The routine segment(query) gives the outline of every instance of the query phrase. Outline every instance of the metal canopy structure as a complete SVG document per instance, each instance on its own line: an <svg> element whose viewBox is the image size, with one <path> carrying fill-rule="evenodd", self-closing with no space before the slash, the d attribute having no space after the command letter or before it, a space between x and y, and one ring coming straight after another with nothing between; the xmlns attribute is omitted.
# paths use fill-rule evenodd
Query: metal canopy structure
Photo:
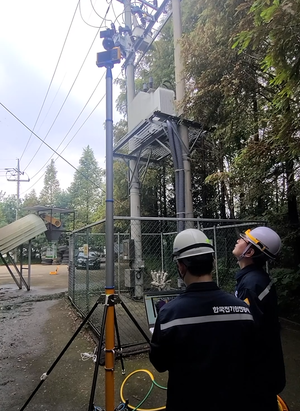
<svg viewBox="0 0 300 411"><path fill-rule="evenodd" d="M31 257L31 240L42 233L47 231L47 227L41 218L34 214L30 214L0 229L0 257L11 275L13 279L20 289L22 289L22 284L24 284L27 290L30 290ZM20 262L20 267L18 267L15 261L10 254L12 250L21 245L21 255L22 257L23 244L28 242L28 266L27 271L28 277L27 282L23 275L23 271L22 258Z"/></svg>
<svg viewBox="0 0 300 411"><path fill-rule="evenodd" d="M72 215L72 219L73 231L75 228L75 211L71 209L69 209L57 207L37 205L36 206L28 207L23 208L29 211L34 212L36 212L45 222L46 220L48 230L52 230L58 228L60 229L60 232L67 232L70 230L65 230L62 226L58 226L54 223L56 222L55 216L59 214L59 219L62 220L62 216L65 215ZM51 223L53 224L48 224Z"/></svg>
<svg viewBox="0 0 300 411"><path fill-rule="evenodd" d="M63 208L47 206L36 205L36 206L29 207L25 207L26 210L29 210L34 211L38 213L46 212L49 211L53 213L66 214L74 213L74 210Z"/></svg>
<svg viewBox="0 0 300 411"><path fill-rule="evenodd" d="M202 125L198 123L183 119L179 117L167 115L156 110L149 118L141 122L132 130L120 139L114 148L113 153L114 157L130 160L135 160L141 163L158 163L163 159L171 154L171 151L167 126L167 121L170 121L178 127L182 124L188 128L188 132L191 149L204 132Z"/></svg>

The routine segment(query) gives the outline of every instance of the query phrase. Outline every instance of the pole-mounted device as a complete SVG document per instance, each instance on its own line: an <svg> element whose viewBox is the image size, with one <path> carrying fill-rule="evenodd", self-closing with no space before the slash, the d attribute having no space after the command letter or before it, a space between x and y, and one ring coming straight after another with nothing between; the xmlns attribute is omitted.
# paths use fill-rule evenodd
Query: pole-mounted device
<svg viewBox="0 0 300 411"><path fill-rule="evenodd" d="M116 32L113 24L111 30L109 28L105 30L100 32L100 38L103 38L103 43L102 41L103 46L106 51L101 52L97 54L97 61L96 63L98 67L112 68L115 64L120 63L121 59L121 51L120 47L115 45L114 38Z"/></svg>
<svg viewBox="0 0 300 411"><path fill-rule="evenodd" d="M121 48L115 45L114 36L116 32L113 24L112 28L100 32L100 36L103 40L103 46L106 51L97 53L96 66L106 68L106 227L105 231L106 245L106 283L105 287L106 301L106 306L105 331L105 407L105 411L114 411L114 372L115 340L115 309L114 300L115 294L114 271L114 228L113 185L113 111L112 92L113 88L112 75L112 69L116 63L120 63L121 57ZM89 411L95 410L94 401L97 373L97 366L95 368L93 383L90 398ZM102 348L98 346L98 351Z"/></svg>

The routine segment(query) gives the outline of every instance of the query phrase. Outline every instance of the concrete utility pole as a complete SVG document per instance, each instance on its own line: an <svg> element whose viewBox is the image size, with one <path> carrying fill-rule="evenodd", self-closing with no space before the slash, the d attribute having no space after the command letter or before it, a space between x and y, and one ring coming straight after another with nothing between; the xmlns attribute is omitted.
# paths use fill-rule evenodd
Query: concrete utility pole
<svg viewBox="0 0 300 411"><path fill-rule="evenodd" d="M20 182L29 182L30 180L29 178L25 179L20 179L20 175L24 175L25 173L20 171L20 161L21 160L17 159L17 167L15 168L6 168L6 175L7 181L12 181L17 182L17 194L16 209L15 220L18 220L18 213L20 198ZM18 258L17 249L15 249L14 256L16 262Z"/></svg>
<svg viewBox="0 0 300 411"><path fill-rule="evenodd" d="M17 182L17 194L16 213L16 221L18 218L18 212L20 197L20 182L29 182L30 180L27 176L27 179L20 179L20 176L25 174L25 173L20 171L20 161L21 160L17 159L17 167L15 168L5 168L7 181L12 181Z"/></svg>
<svg viewBox="0 0 300 411"><path fill-rule="evenodd" d="M185 81L183 75L183 64L181 52L181 46L179 41L182 36L182 30L181 9L180 0L172 0L173 25L174 37L174 50L175 70L176 92L176 101L178 105L181 103L185 95ZM193 216L192 191L191 184L191 166L189 148L188 128L184 125L180 125L179 132L181 139L185 181L185 218L192 218ZM179 117L182 113L182 108L177 108L177 114ZM186 228L190 225L187 221Z"/></svg>
<svg viewBox="0 0 300 411"><path fill-rule="evenodd" d="M131 222L131 237L134 241L134 259L132 263L132 268L134 271L134 296L137 298L143 298L143 270L142 251L141 228L141 221L132 219ZM138 164L137 160L130 160L129 166L130 176L129 178L130 182L130 213L131 217L141 217L140 196L140 188ZM129 124L130 106L135 96L134 61L134 54L126 66L127 103L127 108L128 122ZM130 31L132 27L131 0L124 0L125 24ZM126 48L129 54L132 47L130 37L128 34L126 37L127 41ZM130 151L136 147L131 146L135 143L134 142L130 140Z"/></svg>

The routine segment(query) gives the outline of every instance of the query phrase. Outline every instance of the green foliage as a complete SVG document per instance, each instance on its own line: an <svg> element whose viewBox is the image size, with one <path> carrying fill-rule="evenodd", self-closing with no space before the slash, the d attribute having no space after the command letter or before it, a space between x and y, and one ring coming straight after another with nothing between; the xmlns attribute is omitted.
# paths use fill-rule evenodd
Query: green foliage
<svg viewBox="0 0 300 411"><path fill-rule="evenodd" d="M217 274L215 269L213 275L213 280L218 281L219 287L228 292L233 293L234 293L236 281L235 279L235 275L238 270L238 265L235 270L232 267L227 258L219 258L217 262L217 266L218 270Z"/></svg>
<svg viewBox="0 0 300 411"><path fill-rule="evenodd" d="M296 321L300 322L300 269L296 270L286 269L282 268L272 269L272 277L276 286L278 297L278 302L280 311L280 315Z"/></svg>
<svg viewBox="0 0 300 411"><path fill-rule="evenodd" d="M61 191L59 182L57 178L57 171L56 169L54 160L52 159L49 165L47 166L44 179L44 186L42 190L41 191L39 198L39 204L46 206L56 206L57 200L58 197Z"/></svg>
<svg viewBox="0 0 300 411"><path fill-rule="evenodd" d="M103 170L99 168L93 152L91 148L88 145L83 151L82 156L79 161L79 166L75 173L73 181L70 186L69 191L71 205L76 211L76 227L78 228L82 226L87 225L95 221L95 217L98 207L101 205L103 192L102 188L103 188L102 178L104 174Z"/></svg>
<svg viewBox="0 0 300 411"><path fill-rule="evenodd" d="M10 195L6 197L4 195L2 198L0 209L0 227L2 227L6 225L11 223L16 220L17 199L15 195Z"/></svg>
<svg viewBox="0 0 300 411"><path fill-rule="evenodd" d="M22 206L25 207L33 207L37 205L39 205L39 200L35 190L33 189L31 192L25 195Z"/></svg>

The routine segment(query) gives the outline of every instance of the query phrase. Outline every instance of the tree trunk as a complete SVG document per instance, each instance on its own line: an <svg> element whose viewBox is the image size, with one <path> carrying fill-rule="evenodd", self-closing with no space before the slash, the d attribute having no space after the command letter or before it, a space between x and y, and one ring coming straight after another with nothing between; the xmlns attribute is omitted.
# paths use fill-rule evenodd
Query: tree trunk
<svg viewBox="0 0 300 411"><path fill-rule="evenodd" d="M294 163L293 160L288 160L286 163L287 190L288 214L288 220L291 231L296 233L293 243L294 257L294 265L295 269L298 269L300 261L300 257L299 253L300 247L300 236L297 232L299 229L299 217L297 203L297 199L295 189Z"/></svg>

